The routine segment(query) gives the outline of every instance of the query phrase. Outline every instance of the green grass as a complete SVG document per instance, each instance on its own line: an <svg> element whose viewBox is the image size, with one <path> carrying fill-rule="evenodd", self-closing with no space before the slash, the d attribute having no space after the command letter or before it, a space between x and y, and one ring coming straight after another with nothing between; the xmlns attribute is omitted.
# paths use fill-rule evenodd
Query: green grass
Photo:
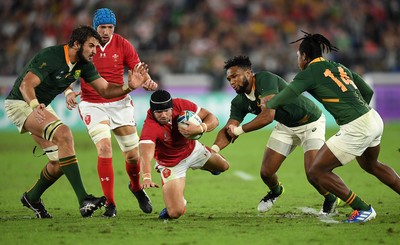
<svg viewBox="0 0 400 245"><path fill-rule="evenodd" d="M114 150L115 194L118 207L118 217L111 219L105 219L100 217L103 210L96 212L92 218L82 219L79 213L77 200L67 180L64 176L42 196L48 210L55 218L48 220L33 219L33 212L23 207L19 200L23 192L33 185L41 169L46 161L45 157L37 158L32 156L33 141L26 135L19 135L15 132L0 132L1 173L0 184L1 195L0 204L0 244L7 244L212 244L398 244L400 237L400 228L399 195L365 172L354 162L336 170L346 183L362 198L373 205L377 213L377 219L363 224L325 223L314 215L304 213L300 208L304 207L319 210L323 200L306 180L303 168L302 149L297 149L284 163L278 173L280 180L285 186L285 193L267 214L258 214L256 208L260 199L268 192L258 175L263 151L270 131L259 131L243 135L234 144L222 151L232 166L227 172L215 177L204 171L188 171L185 196L188 201L187 212L181 219L164 222L157 219L159 212L164 206L160 188L147 191L152 201L154 210L152 214L145 214L140 211L136 201L127 188L128 179L126 175L122 155ZM74 133L77 154L84 182L88 191L96 195L101 195L101 188L97 177L95 149L86 132ZM400 124L386 124L380 159L400 173L399 158L399 140ZM337 221L344 220L351 211L349 206L340 206L338 215L331 219ZM209 145L213 142L215 134L208 133L200 141ZM237 170L254 176L253 180L244 180L237 175ZM336 131L328 130L327 137Z"/></svg>

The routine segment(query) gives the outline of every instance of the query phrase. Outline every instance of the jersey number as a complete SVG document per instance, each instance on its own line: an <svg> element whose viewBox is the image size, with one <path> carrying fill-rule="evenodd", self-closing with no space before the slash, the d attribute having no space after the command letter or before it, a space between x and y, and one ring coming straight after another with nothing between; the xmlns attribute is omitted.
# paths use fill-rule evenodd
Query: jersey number
<svg viewBox="0 0 400 245"><path fill-rule="evenodd" d="M323 76L328 77L332 79L338 86L341 90L342 92L346 92L348 90L345 84L348 85L352 85L356 90L357 88L357 87L354 83L349 77L342 67L340 67L339 65L338 70L340 74L340 80L334 76L330 69L326 69Z"/></svg>

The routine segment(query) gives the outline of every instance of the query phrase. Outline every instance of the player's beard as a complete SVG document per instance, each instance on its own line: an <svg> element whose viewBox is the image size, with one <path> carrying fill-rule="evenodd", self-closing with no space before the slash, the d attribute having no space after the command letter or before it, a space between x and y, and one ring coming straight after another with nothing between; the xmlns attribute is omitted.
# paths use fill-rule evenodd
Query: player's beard
<svg viewBox="0 0 400 245"><path fill-rule="evenodd" d="M249 82L247 78L245 76L243 80L243 85L239 87L236 91L237 94L241 94L245 93L246 89L249 85Z"/></svg>
<svg viewBox="0 0 400 245"><path fill-rule="evenodd" d="M89 63L89 59L88 61L83 55L83 47L81 46L77 53L78 58L80 62L85 63Z"/></svg>

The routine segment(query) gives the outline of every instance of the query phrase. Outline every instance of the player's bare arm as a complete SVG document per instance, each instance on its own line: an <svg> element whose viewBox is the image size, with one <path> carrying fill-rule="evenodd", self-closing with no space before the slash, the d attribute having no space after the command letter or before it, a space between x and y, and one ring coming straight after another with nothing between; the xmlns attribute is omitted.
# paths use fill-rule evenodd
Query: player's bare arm
<svg viewBox="0 0 400 245"><path fill-rule="evenodd" d="M101 77L89 83L95 90L99 95L106 99L118 97L129 93L134 90L140 86L145 82L147 77L146 75L148 72L148 68L147 64L139 63L143 65L138 65L132 70L128 70L128 83L122 86L117 84L109 83L103 78Z"/></svg>
<svg viewBox="0 0 400 245"><path fill-rule="evenodd" d="M44 104L40 104L36 98L35 87L39 85L41 82L40 78L38 76L31 72L27 72L27 73L21 83L21 84L19 88L24 99L30 106L33 110L34 115L38 123L42 123L45 119L45 114L43 110L44 110L46 106Z"/></svg>
<svg viewBox="0 0 400 245"><path fill-rule="evenodd" d="M158 84L152 80L152 79L148 72L147 75L147 77L146 82L142 84L142 88L148 91L154 91L158 88Z"/></svg>
<svg viewBox="0 0 400 245"><path fill-rule="evenodd" d="M224 127L219 131L215 140L211 148L213 150L216 152L218 152L223 149L231 143L232 143L236 140L237 136L232 137L228 132L229 125L231 125L236 127L241 124L240 123L239 121L233 119L229 119Z"/></svg>
<svg viewBox="0 0 400 245"><path fill-rule="evenodd" d="M202 108L201 109L198 114L199 116L202 120L205 125L202 125L204 132L209 132L213 130L219 125L219 121L217 117L212 113L206 109Z"/></svg>
<svg viewBox="0 0 400 245"><path fill-rule="evenodd" d="M213 130L219 125L219 121L217 117L209 111L207 109L201 108L198 114L202 121L203 122L199 125L189 121L185 122L186 126L184 127L180 126L183 124L178 124L178 129L182 135L195 135L204 133L209 132Z"/></svg>
<svg viewBox="0 0 400 245"><path fill-rule="evenodd" d="M266 108L266 102L270 100L275 94L270 94L272 95L265 96L260 99L260 104L261 112L252 120L248 123L241 125L243 126L228 125L228 134L232 137L237 137L242 134L246 132L249 132L257 130L269 124L274 120L275 114L275 110L273 109Z"/></svg>
<svg viewBox="0 0 400 245"><path fill-rule="evenodd" d="M155 151L155 146L154 142L140 142L139 145L140 160L142 180L143 180L142 185L144 189L151 188L159 188L159 185L153 182L152 179L151 173L152 169L151 162L154 157Z"/></svg>
<svg viewBox="0 0 400 245"><path fill-rule="evenodd" d="M275 115L275 109L272 109L266 108L266 102L270 100L276 94L272 94L272 95L265 96L260 99L260 104L261 112L252 120L248 123L241 126L245 132L249 132L257 130L273 122Z"/></svg>
<svg viewBox="0 0 400 245"><path fill-rule="evenodd" d="M64 95L66 99L66 103L67 109L71 110L75 108L78 104L77 97L80 96L81 92L82 91L74 92L71 86L70 86L64 91Z"/></svg>

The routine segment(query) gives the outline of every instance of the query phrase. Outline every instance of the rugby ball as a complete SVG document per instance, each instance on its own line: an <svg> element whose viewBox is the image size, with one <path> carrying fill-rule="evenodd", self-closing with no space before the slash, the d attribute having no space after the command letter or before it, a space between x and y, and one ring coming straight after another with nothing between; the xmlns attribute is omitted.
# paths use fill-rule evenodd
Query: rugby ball
<svg viewBox="0 0 400 245"><path fill-rule="evenodd" d="M183 127L187 127L187 126L186 122L190 121L196 125L200 125L202 122L201 118L194 112L193 111L185 110L179 114L177 121L178 125L178 126ZM186 138L194 140L200 139L202 135L202 133L195 135L182 135Z"/></svg>

